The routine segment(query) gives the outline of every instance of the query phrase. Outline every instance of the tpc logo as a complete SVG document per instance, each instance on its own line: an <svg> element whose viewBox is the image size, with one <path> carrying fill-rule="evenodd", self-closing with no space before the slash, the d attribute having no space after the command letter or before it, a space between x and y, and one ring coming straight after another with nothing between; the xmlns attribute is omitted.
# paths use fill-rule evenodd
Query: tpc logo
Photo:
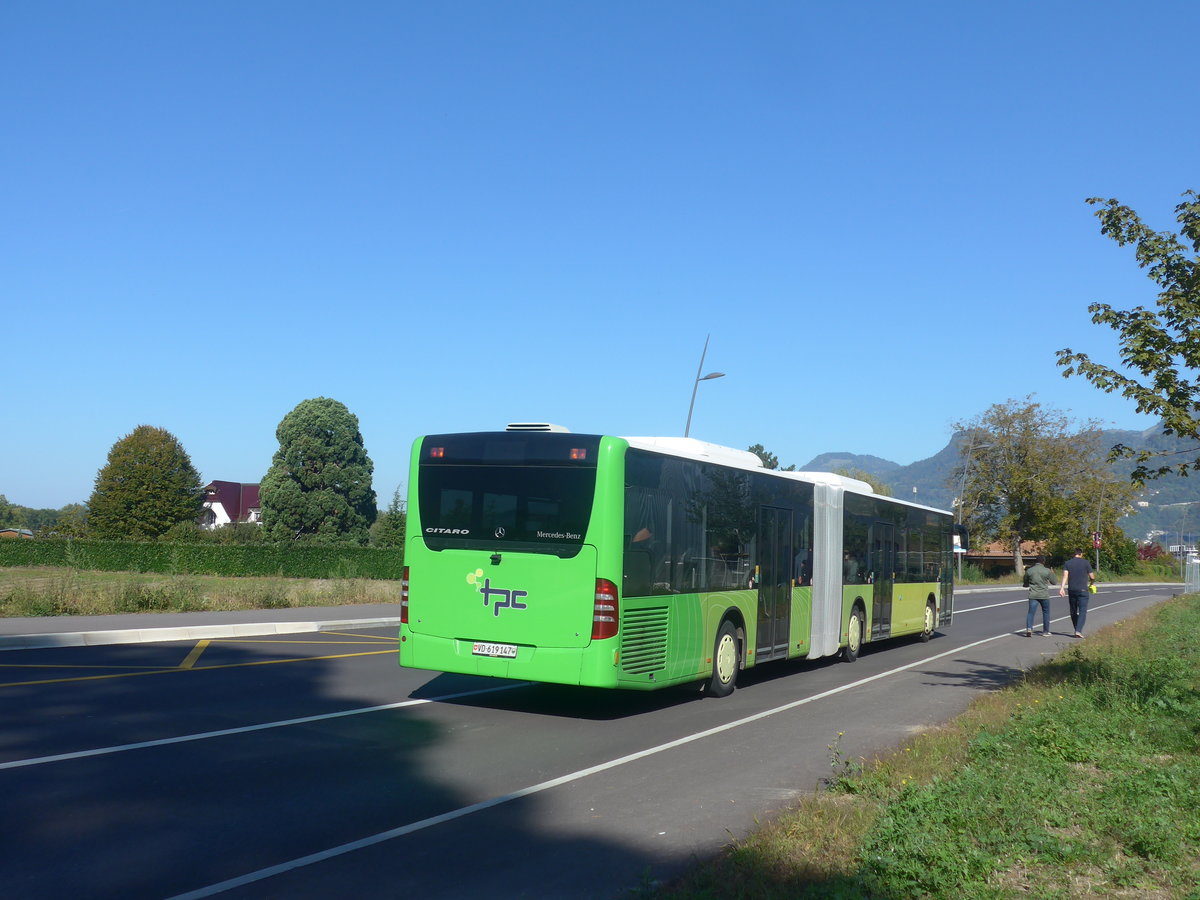
<svg viewBox="0 0 1200 900"><path fill-rule="evenodd" d="M508 608L522 610L527 609L527 604L520 602L520 598L528 596L527 591L498 589L491 587L490 578L485 578L482 568L467 575L466 579L468 584L474 585L479 593L483 594L483 606L492 606L494 616L499 616L501 608Z"/></svg>

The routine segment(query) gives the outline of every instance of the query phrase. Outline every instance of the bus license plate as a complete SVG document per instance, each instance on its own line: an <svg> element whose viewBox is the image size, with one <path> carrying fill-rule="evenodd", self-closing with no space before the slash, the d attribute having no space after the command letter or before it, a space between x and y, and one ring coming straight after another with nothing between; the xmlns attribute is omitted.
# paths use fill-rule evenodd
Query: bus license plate
<svg viewBox="0 0 1200 900"><path fill-rule="evenodd" d="M513 645L481 642L474 642L472 651L473 655L478 655L492 657L515 659L517 656L517 646Z"/></svg>

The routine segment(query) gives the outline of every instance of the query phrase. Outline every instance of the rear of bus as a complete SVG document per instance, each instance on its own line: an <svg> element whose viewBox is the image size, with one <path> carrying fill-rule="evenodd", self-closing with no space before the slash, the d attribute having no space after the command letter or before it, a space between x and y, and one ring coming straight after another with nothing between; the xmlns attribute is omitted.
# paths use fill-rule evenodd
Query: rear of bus
<svg viewBox="0 0 1200 900"><path fill-rule="evenodd" d="M620 535L625 442L616 438L553 432L488 432L424 436L413 443L400 646L401 666L449 672L571 684L615 687L617 676L618 585L621 579Z"/></svg>

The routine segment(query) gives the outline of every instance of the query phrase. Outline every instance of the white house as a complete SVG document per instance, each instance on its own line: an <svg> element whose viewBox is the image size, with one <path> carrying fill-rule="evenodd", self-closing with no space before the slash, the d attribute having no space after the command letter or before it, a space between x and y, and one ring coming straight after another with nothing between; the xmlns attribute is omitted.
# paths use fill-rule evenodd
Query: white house
<svg viewBox="0 0 1200 900"><path fill-rule="evenodd" d="M261 524L261 511L258 484L246 484L223 481L212 481L205 488L204 508L199 521L200 526L207 529L214 529L225 525L246 523Z"/></svg>

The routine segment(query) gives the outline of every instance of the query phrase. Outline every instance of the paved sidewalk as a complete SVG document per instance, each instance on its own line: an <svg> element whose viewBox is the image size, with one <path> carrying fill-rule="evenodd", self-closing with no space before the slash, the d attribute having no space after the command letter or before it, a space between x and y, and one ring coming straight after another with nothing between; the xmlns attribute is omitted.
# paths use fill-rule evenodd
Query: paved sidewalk
<svg viewBox="0 0 1200 900"><path fill-rule="evenodd" d="M400 627L399 604L351 605L223 612L153 613L83 617L79 616L0 618L0 651L150 642L195 640L368 628Z"/></svg>

